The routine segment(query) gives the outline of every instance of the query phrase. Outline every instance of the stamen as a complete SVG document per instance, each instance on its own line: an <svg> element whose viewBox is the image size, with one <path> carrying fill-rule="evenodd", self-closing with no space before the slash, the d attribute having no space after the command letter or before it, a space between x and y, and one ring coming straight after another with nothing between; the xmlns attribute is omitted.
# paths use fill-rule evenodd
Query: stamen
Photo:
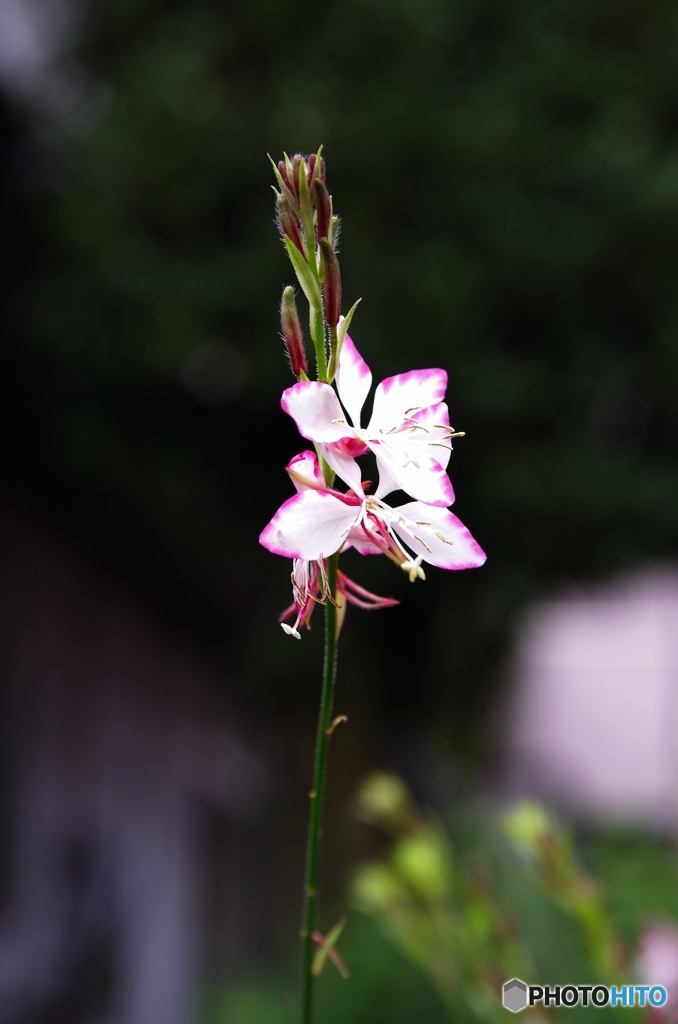
<svg viewBox="0 0 678 1024"><path fill-rule="evenodd" d="M419 406L415 406L410 408L405 411L405 417L409 417L411 413L418 411L420 411L424 407Z"/></svg>
<svg viewBox="0 0 678 1024"><path fill-rule="evenodd" d="M334 424L346 424L346 420L347 419L339 417L341 418L335 418L330 421Z"/></svg>
<svg viewBox="0 0 678 1024"><path fill-rule="evenodd" d="M454 542L445 537L441 532L435 531L435 535L444 543L449 545L452 546Z"/></svg>
<svg viewBox="0 0 678 1024"><path fill-rule="evenodd" d="M426 549L429 553L431 553L431 549L422 538L415 534L411 535L422 544Z"/></svg>
<svg viewBox="0 0 678 1024"><path fill-rule="evenodd" d="M422 556L417 556L416 558L404 561L401 565L402 569L409 574L409 580L413 583L418 578L419 578L425 581L426 578L423 569L421 568Z"/></svg>

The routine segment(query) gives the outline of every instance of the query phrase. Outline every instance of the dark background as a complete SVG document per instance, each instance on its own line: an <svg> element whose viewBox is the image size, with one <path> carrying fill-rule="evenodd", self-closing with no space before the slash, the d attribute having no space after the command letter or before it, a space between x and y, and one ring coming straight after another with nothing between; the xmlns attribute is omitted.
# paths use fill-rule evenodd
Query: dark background
<svg viewBox="0 0 678 1024"><path fill-rule="evenodd" d="M277 401L289 380L278 339L277 301L291 274L272 225L271 173L265 155L325 148L330 186L343 223L342 254L345 303L364 296L352 333L378 378L418 365L443 365L451 375L448 397L454 426L467 431L450 465L460 514L490 555L482 572L453 576L437 571L416 592L394 579L403 607L376 617L351 616L345 644L370 665L365 689L390 715L472 717L481 703L481 683L522 604L563 579L585 579L676 552L676 265L678 258L678 72L675 68L676 13L671 5L644 3L410 3L348 2L308 11L264 5L199 3L106 3L81 10L74 56L80 77L73 109L52 117L17 106L5 109L5 244L10 258L3 362L5 441L17 470L42 476L87 512L93 529L124 542L203 597L219 615L230 658L244 679L283 705L305 699L317 653L312 643L290 644L276 632L275 614L287 601L287 566L258 550L257 534L289 489L281 467L301 445ZM369 583L381 568L366 562L359 577Z"/></svg>
<svg viewBox="0 0 678 1024"><path fill-rule="evenodd" d="M413 367L441 365L449 371L448 401L454 428L466 430L450 462L457 512L489 555L481 571L453 574L433 569L413 588L391 565L348 555L345 568L366 587L402 599L397 609L367 615L350 608L342 640L337 710L350 714L351 767L345 785L375 765L395 766L424 789L444 762L451 796L491 753L483 726L499 684L501 659L525 605L566 582L579 583L677 556L678 332L678 13L673 5L637 0L542 2L538 0L352 0L322 5L106 0L77 8L71 43L30 101L6 92L2 107L4 277L1 416L7 481L175 609L223 667L232 698L299 742L312 728L322 641L320 624L298 644L284 636L275 619L289 601L289 565L259 548L257 535L291 490L283 466L304 444L279 406L280 391L291 383L278 333L279 293L293 278L273 222L272 172L265 156L324 148L330 190L343 223L341 247L345 308L363 296L350 333L378 379ZM68 102L59 99L58 78L69 83Z"/></svg>

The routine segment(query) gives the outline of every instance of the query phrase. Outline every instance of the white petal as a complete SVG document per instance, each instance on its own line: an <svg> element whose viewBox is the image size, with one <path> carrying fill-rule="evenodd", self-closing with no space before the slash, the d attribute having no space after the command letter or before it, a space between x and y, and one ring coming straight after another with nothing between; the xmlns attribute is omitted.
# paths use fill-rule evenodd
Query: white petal
<svg viewBox="0 0 678 1024"><path fill-rule="evenodd" d="M447 374L443 369L416 370L394 376L386 379L378 385L375 394L373 414L368 429L369 436L374 436L377 431L387 431L399 426L418 411L441 402L444 396L447 384Z"/></svg>
<svg viewBox="0 0 678 1024"><path fill-rule="evenodd" d="M342 480L359 496L363 494L361 470L354 458L342 451L339 447L329 444L319 444L320 453L337 475Z"/></svg>
<svg viewBox="0 0 678 1024"><path fill-rule="evenodd" d="M452 448L449 436L451 432L448 407L442 402L428 407L413 415L412 420L409 424L409 436L420 445L428 445L427 454L433 458L445 469L448 465Z"/></svg>
<svg viewBox="0 0 678 1024"><path fill-rule="evenodd" d="M298 382L283 392L281 403L282 407L294 420L302 436L313 441L336 441L347 435L353 435L353 429L348 425L336 394L332 387L327 384L316 381Z"/></svg>
<svg viewBox="0 0 678 1024"><path fill-rule="evenodd" d="M360 414L371 385L372 377L370 370L358 352L350 337L346 335L343 342L336 375L337 388L342 404L347 411L355 428L360 426Z"/></svg>
<svg viewBox="0 0 678 1024"><path fill-rule="evenodd" d="M394 491L402 489L400 485L394 477L384 459L377 459L377 465L379 476L378 485L375 492L375 497L382 499Z"/></svg>
<svg viewBox="0 0 678 1024"><path fill-rule="evenodd" d="M420 502L412 502L391 510L398 518L390 520L392 527L408 547L427 562L445 569L463 569L477 567L485 562L486 556L471 534L458 518L445 509L424 504Z"/></svg>
<svg viewBox="0 0 678 1024"><path fill-rule="evenodd" d="M445 471L437 461L426 453L426 449L413 451L402 446L397 435L390 439L386 437L378 444L369 443L369 447L375 453L380 471L380 484L374 496L381 498L395 489L401 489L414 498L427 504L446 507L454 502L454 493L451 482Z"/></svg>
<svg viewBox="0 0 678 1024"><path fill-rule="evenodd" d="M361 516L361 503L352 504L324 491L308 489L296 494L282 505L260 536L260 543L271 552L288 557L315 560L331 555L341 548L350 530Z"/></svg>
<svg viewBox="0 0 678 1024"><path fill-rule="evenodd" d="M298 492L308 488L321 489L326 487L323 475L319 465L316 453L309 450L306 450L293 458L287 466L286 470Z"/></svg>

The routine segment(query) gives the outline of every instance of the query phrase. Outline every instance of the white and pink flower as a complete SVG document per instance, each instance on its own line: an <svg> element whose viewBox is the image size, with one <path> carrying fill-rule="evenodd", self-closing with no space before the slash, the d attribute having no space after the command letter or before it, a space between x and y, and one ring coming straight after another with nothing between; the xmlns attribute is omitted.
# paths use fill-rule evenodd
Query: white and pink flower
<svg viewBox="0 0 678 1024"><path fill-rule="evenodd" d="M455 434L450 428L448 408L443 400L447 384L447 373L441 369L415 370L384 379L376 388L372 414L366 428L360 425L361 412L371 386L372 374L347 334L343 342L336 379L337 392L328 384L316 381L302 381L284 391L281 406L295 421L302 436L317 443L321 453L336 474L355 491L360 487L360 476L355 457L370 450L376 455L379 472L379 484L375 497L381 499L398 488L425 504L446 507L454 502L454 492L446 472L451 450L450 440Z"/></svg>
<svg viewBox="0 0 678 1024"><path fill-rule="evenodd" d="M461 521L445 508L414 501L393 508L376 495L364 495L358 466L349 474L356 483L356 490L342 493L326 486L315 455L308 450L292 460L287 469L297 488L297 493L283 504L260 535L260 543L272 552L295 560L292 576L294 603L284 617L297 610L297 620L293 627L283 625L287 632L298 637L298 626L308 622L314 603L326 601L328 594L324 566L327 558L342 549L353 547L362 554L385 554L407 572L411 581L425 577L421 565L426 562L445 569L462 569L478 567L485 562L485 554ZM349 580L343 590L347 599L359 604L361 598L371 607L385 606L391 600L378 598Z"/></svg>
<svg viewBox="0 0 678 1024"><path fill-rule="evenodd" d="M477 567L485 561L485 554L460 520L446 509L416 501L392 508L374 495L341 494L329 489L307 489L296 494L283 504L260 536L260 542L271 552L295 559L316 560L325 558L346 547L354 546L362 553L402 553L403 561L399 563L409 571L409 564L416 559L446 569L463 569Z"/></svg>
<svg viewBox="0 0 678 1024"><path fill-rule="evenodd" d="M283 392L282 407L295 421L302 436L312 440L328 466L350 489L344 493L327 485L316 454L308 450L295 457L286 467L297 493L285 502L259 536L261 544L272 552L293 559L293 603L282 615L284 631L300 639L299 626L308 625L315 605L333 599L341 609L347 601L368 609L396 604L395 600L374 595L338 571L336 598L332 598L326 575L327 558L352 546L362 555L384 554L406 571L411 581L424 578L423 561L444 569L466 569L481 566L487 557L467 529L448 509L455 497L447 472L453 436L444 397L448 375L441 369L415 370L385 379L376 388L372 413L367 427L361 427L361 414L371 386L372 374L347 334L343 341L336 378L337 390L322 381L301 381ZM356 458L370 451L375 454L380 478L374 494L368 494ZM395 490L403 490L415 500L393 507L383 499ZM285 622L297 613L292 626Z"/></svg>
<svg viewBox="0 0 678 1024"><path fill-rule="evenodd" d="M328 600L332 600L326 573L326 560L322 557L315 559L294 558L291 578L294 602L280 616L281 626L286 633L300 639L299 627L305 625L310 629L310 620L316 604L323 604ZM307 450L294 457L286 468L298 494L308 490L328 491L316 454ZM337 571L337 604L342 609L346 601L367 610L396 606L399 602L395 599L382 597L360 586L343 572ZM296 612L296 618L292 626L287 622ZM373 553L382 553L375 549Z"/></svg>

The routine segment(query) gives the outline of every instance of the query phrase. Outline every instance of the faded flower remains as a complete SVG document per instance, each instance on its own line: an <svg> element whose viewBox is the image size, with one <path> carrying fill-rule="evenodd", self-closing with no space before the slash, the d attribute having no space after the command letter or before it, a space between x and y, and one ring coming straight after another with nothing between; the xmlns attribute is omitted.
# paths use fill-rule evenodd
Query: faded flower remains
<svg viewBox="0 0 678 1024"><path fill-rule="evenodd" d="M279 227L299 282L309 301L311 333L318 363L318 380L309 380L303 333L291 287L284 289L280 320L291 366L299 382L283 391L281 405L295 422L302 437L314 443L316 452L304 451L286 467L298 492L284 503L260 535L260 543L270 551L293 559L292 581L294 604L282 614L282 629L299 640L299 626L308 625L315 604L334 600L343 612L345 601L367 608L387 607L398 602L370 593L338 571L336 596L329 594L326 559L353 546L361 555L384 554L401 567L412 581L425 578L422 561L444 569L466 569L481 566L487 557L463 524L447 509L455 500L447 470L454 436L445 399L447 372L437 368L410 371L384 379L375 390L372 415L366 426L361 426L361 413L372 384L372 374L346 331L356 306L344 320L339 313L341 283L336 246L338 225L325 184L324 159L319 155L282 160L275 169L281 191L276 192ZM357 460L370 451L376 458L379 481L371 494ZM385 499L394 491L402 491L415 500L391 507ZM293 626L285 622L297 613Z"/></svg>

